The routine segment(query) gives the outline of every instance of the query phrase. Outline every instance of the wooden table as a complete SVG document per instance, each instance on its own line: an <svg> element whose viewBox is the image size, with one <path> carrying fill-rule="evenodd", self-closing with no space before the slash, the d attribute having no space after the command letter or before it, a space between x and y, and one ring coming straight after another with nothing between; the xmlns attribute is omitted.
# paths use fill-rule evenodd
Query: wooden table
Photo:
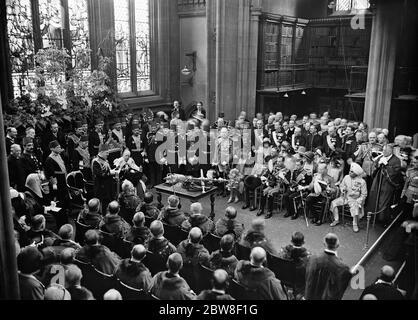
<svg viewBox="0 0 418 320"><path fill-rule="evenodd" d="M211 207L210 218L213 220L215 216L214 208L215 202L215 195L218 190L217 186L208 189L203 192L202 191L196 192L192 192L185 189L181 187L175 186L171 186L167 184L161 184L154 187L157 192L157 198L160 205L162 206L161 199L162 201L162 194L166 194L171 195L175 194L180 198L184 198L189 200L193 203L196 202L200 202L201 199L208 197L210 197Z"/></svg>

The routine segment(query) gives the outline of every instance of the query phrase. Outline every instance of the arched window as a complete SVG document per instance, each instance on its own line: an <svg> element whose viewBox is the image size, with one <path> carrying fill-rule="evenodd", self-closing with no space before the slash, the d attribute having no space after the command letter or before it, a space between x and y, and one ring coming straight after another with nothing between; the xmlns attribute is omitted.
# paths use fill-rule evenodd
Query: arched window
<svg viewBox="0 0 418 320"><path fill-rule="evenodd" d="M6 0L7 12L7 23L9 46L9 53L14 96L19 96L26 93L28 86L34 77L34 57L37 51L41 49L53 46L59 48L65 48L72 57L73 67L77 60L76 56L85 49L89 49L90 44L89 37L88 7L87 0ZM85 66L86 72L90 72L90 62Z"/></svg>
<svg viewBox="0 0 418 320"><path fill-rule="evenodd" d="M117 86L119 94L129 93L135 95L143 95L152 90L150 49L151 45L150 10L150 0L114 0L115 37Z"/></svg>

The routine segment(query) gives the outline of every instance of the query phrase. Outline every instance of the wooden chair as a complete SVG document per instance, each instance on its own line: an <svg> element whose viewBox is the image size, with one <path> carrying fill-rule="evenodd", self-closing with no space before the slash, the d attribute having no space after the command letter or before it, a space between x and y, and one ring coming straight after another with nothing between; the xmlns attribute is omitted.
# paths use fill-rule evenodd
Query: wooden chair
<svg viewBox="0 0 418 320"><path fill-rule="evenodd" d="M192 290L196 292L199 292L198 283L199 281L197 275L197 267L199 266L194 267L191 263L189 264L184 264L181 270L180 271L180 276L184 278L189 285Z"/></svg>
<svg viewBox="0 0 418 320"><path fill-rule="evenodd" d="M215 235L211 233L209 233L202 239L202 243L207 250L211 253L214 251L218 250L220 247L220 243L221 237Z"/></svg>
<svg viewBox="0 0 418 320"><path fill-rule="evenodd" d="M116 285L116 290L118 290L122 296L123 301L124 300L149 300L149 296L145 290L139 289L134 288L125 284L118 279Z"/></svg>
<svg viewBox="0 0 418 320"><path fill-rule="evenodd" d="M93 229L95 228L90 226L82 223L77 220L76 221L75 241L81 244L82 246L84 243L84 239L85 233L89 230Z"/></svg>
<svg viewBox="0 0 418 320"><path fill-rule="evenodd" d="M177 246L180 242L188 238L188 233L180 228L180 227L168 225L169 224L164 224L164 235L173 245Z"/></svg>
<svg viewBox="0 0 418 320"><path fill-rule="evenodd" d="M231 279L228 291L231 296L237 300L260 300L258 293L257 295L257 290L253 289L251 289L241 284L237 281L235 279Z"/></svg>
<svg viewBox="0 0 418 320"><path fill-rule="evenodd" d="M293 261L287 260L280 258L269 253L267 254L268 268L274 273L276 277L283 282L286 286L294 288L296 277L296 265Z"/></svg>
<svg viewBox="0 0 418 320"><path fill-rule="evenodd" d="M163 260L162 257L149 251L147 251L146 256L143 261L144 265L148 268L153 276L159 272L162 271L166 270L166 261Z"/></svg>
<svg viewBox="0 0 418 320"><path fill-rule="evenodd" d="M214 270L200 264L198 266L198 282L199 292L203 290L211 289L211 282Z"/></svg>
<svg viewBox="0 0 418 320"><path fill-rule="evenodd" d="M124 254L122 247L122 239L115 235L110 233L108 233L102 230L98 230L101 237L101 244L107 247L112 251L116 253L120 256Z"/></svg>
<svg viewBox="0 0 418 320"><path fill-rule="evenodd" d="M120 256L122 259L129 258L130 258L131 254L131 251L135 244L134 243L129 241L125 239L122 239L121 244L121 249Z"/></svg>
<svg viewBox="0 0 418 320"><path fill-rule="evenodd" d="M251 248L244 246L237 242L235 245L236 256L238 260L250 260Z"/></svg>

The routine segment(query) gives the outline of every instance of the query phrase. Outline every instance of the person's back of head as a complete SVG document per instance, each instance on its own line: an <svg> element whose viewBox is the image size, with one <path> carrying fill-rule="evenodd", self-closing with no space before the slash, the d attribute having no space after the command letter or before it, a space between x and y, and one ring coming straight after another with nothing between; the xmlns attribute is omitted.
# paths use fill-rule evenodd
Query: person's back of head
<svg viewBox="0 0 418 320"><path fill-rule="evenodd" d="M227 234L223 236L220 241L220 247L221 251L225 253L231 253L234 247L234 239L233 235L229 234Z"/></svg>
<svg viewBox="0 0 418 320"><path fill-rule="evenodd" d="M194 215L198 215L202 214L203 208L201 204L202 203L197 202L196 203L192 203L190 207L191 214Z"/></svg>
<svg viewBox="0 0 418 320"><path fill-rule="evenodd" d="M88 230L85 234L85 244L88 245L95 245L99 243L100 237L98 231L94 230Z"/></svg>
<svg viewBox="0 0 418 320"><path fill-rule="evenodd" d="M41 231L45 230L46 224L46 220L44 216L40 214L36 215L32 218L32 230L37 231Z"/></svg>
<svg viewBox="0 0 418 320"><path fill-rule="evenodd" d="M17 266L19 271L25 274L31 274L39 270L41 266L42 258L42 254L37 248L30 246L27 247L23 248L20 252L17 257Z"/></svg>
<svg viewBox="0 0 418 320"><path fill-rule="evenodd" d="M231 206L230 206L226 208L225 213L227 214L225 214L228 219L235 219L237 216L237 212L236 208L235 208Z"/></svg>
<svg viewBox="0 0 418 320"><path fill-rule="evenodd" d="M339 241L338 236L332 233L330 233L326 235L324 239L324 243L327 249L329 250L336 251L339 246Z"/></svg>
<svg viewBox="0 0 418 320"><path fill-rule="evenodd" d="M182 256L178 253L173 253L168 257L167 264L168 271L172 274L176 274L182 269L183 265L183 261Z"/></svg>
<svg viewBox="0 0 418 320"><path fill-rule="evenodd" d="M146 257L146 248L142 245L138 244L140 245L135 245L131 251L131 261L140 262Z"/></svg>
<svg viewBox="0 0 418 320"><path fill-rule="evenodd" d="M100 200L96 198L92 198L94 199L89 200L88 205L88 210L91 212L98 212L100 209Z"/></svg>
<svg viewBox="0 0 418 320"><path fill-rule="evenodd" d="M108 208L108 213L112 215L116 215L119 214L120 208L120 206L118 202L117 201L113 201L109 203Z"/></svg>
<svg viewBox="0 0 418 320"><path fill-rule="evenodd" d="M162 222L158 220L156 220L152 222L150 226L150 231L153 236L157 238L158 237L160 237L164 235L164 227Z"/></svg>
<svg viewBox="0 0 418 320"><path fill-rule="evenodd" d="M256 218L258 219L254 219L251 224L251 228L252 230L260 233L264 233L265 227L265 221L264 219Z"/></svg>
<svg viewBox="0 0 418 320"><path fill-rule="evenodd" d="M178 208L179 203L179 199L178 197L174 195L170 195L168 198L168 204L170 208Z"/></svg>
<svg viewBox="0 0 418 320"><path fill-rule="evenodd" d="M114 289L111 289L105 293L103 297L103 300L122 300L122 296L121 296L120 292Z"/></svg>
<svg viewBox="0 0 418 320"><path fill-rule="evenodd" d="M135 227L142 227L144 225L145 221L145 216L143 212L138 212L134 214L133 221L132 221Z"/></svg>
<svg viewBox="0 0 418 320"><path fill-rule="evenodd" d="M65 281L67 288L68 288L80 285L82 277L82 272L78 266L71 264L73 265L68 265L65 271Z"/></svg>
<svg viewBox="0 0 418 320"><path fill-rule="evenodd" d="M62 238L60 239L67 240L71 240L73 235L73 228L71 224L64 224L59 230L58 235Z"/></svg>
<svg viewBox="0 0 418 320"><path fill-rule="evenodd" d="M228 274L225 270L221 269L218 269L213 272L212 281L212 285L213 289L218 290L226 290L228 286L228 278L229 280Z"/></svg>
<svg viewBox="0 0 418 320"><path fill-rule="evenodd" d="M294 246L301 247L304 243L304 235L300 232L296 232L292 234L292 236L291 241Z"/></svg>
<svg viewBox="0 0 418 320"><path fill-rule="evenodd" d="M69 292L61 285L57 284L52 284L45 290L44 299L47 300L54 300L58 301L63 300L71 300L71 296Z"/></svg>
<svg viewBox="0 0 418 320"><path fill-rule="evenodd" d="M72 264L74 261L75 255L75 251L77 251L73 248L66 248L61 252L60 256L60 260L61 264L66 265Z"/></svg>
<svg viewBox="0 0 418 320"><path fill-rule="evenodd" d="M390 266L386 265L382 267L380 275L380 279L383 281L387 282L392 283L395 277L395 270Z"/></svg>
<svg viewBox="0 0 418 320"><path fill-rule="evenodd" d="M197 227L193 228L192 228L189 233L189 238L190 242L194 244L198 244L202 239L203 236L202 233L201 229Z"/></svg>
<svg viewBox="0 0 418 320"><path fill-rule="evenodd" d="M378 300L376 296L372 294L367 294L363 296L362 300Z"/></svg>
<svg viewBox="0 0 418 320"><path fill-rule="evenodd" d="M259 247L256 247L251 250L250 259L252 264L256 266L260 266L265 262L266 258L266 252L263 248Z"/></svg>
<svg viewBox="0 0 418 320"><path fill-rule="evenodd" d="M152 203L154 198L152 193L150 192L146 192L144 196L144 201L146 204L150 204Z"/></svg>

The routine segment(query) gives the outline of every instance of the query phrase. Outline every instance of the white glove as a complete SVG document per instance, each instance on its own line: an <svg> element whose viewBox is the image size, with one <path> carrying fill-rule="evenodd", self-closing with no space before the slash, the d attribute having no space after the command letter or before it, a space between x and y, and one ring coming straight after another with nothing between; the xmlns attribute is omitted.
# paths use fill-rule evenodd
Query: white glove
<svg viewBox="0 0 418 320"><path fill-rule="evenodd" d="M387 159L385 158L381 158L379 161L379 165L384 164L382 165L387 165L388 163Z"/></svg>

